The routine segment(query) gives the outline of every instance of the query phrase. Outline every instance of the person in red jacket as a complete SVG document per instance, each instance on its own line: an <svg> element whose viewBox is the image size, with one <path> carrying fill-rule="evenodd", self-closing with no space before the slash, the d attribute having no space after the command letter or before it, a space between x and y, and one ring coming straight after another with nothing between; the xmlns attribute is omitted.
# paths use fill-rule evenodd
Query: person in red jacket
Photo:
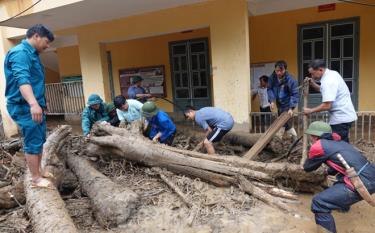
<svg viewBox="0 0 375 233"><path fill-rule="evenodd" d="M317 121L310 124L305 133L309 135L312 145L310 149L308 158L304 165L304 170L308 172L318 169L324 162L328 167L327 173L331 175L336 175L337 182L332 186L313 197L312 202L311 209L315 216L315 220L318 227L318 232L326 232L337 233L334 219L331 213L332 210L349 211L351 205L363 199L355 189L349 178L343 165L337 157L338 152L346 161L350 167L353 167L369 192L370 194L375 193L375 166L371 163L354 147L345 141L341 140L341 138L337 133L333 133L330 125L324 122Z"/></svg>

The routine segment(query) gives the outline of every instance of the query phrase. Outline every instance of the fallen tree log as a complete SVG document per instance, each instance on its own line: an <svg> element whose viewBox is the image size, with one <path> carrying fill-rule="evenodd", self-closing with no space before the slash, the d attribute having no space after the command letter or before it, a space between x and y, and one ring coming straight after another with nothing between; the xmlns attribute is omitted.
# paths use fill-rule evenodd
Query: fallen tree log
<svg viewBox="0 0 375 233"><path fill-rule="evenodd" d="M91 142L98 145L116 147L123 152L123 157L134 162L140 162L149 166L165 167L170 164L175 165L179 165L197 168L222 174L232 176L237 174L241 174L251 178L266 181L271 181L274 179L266 173L260 172L245 168L239 168L227 165L223 163L191 157L171 151L163 150L159 147L155 147L151 141L145 140L141 137L132 135L128 135L124 141L124 138L117 135L112 136L94 137L90 138Z"/></svg>
<svg viewBox="0 0 375 233"><path fill-rule="evenodd" d="M125 223L134 211L139 201L138 195L128 188L120 186L112 181L107 177L95 169L86 159L71 155L68 155L66 159L68 165L78 177L82 189L87 195L89 197L94 208L94 212L99 223L104 227L113 227Z"/></svg>
<svg viewBox="0 0 375 233"><path fill-rule="evenodd" d="M259 133L252 134L250 133L239 131L230 131L223 137L222 142L231 144L243 146L247 148L251 147L261 138L263 134ZM113 127L107 127L103 125L98 124L93 127L92 131L95 135L99 136L108 135L117 135L124 136L129 134L125 131L136 133L139 132L140 123L137 122L130 125L128 129ZM189 137L204 138L205 134L203 131L184 126L179 126L179 130L181 130ZM275 138L266 146L266 150L270 151L274 153L280 153L280 149L283 145L281 139Z"/></svg>
<svg viewBox="0 0 375 233"><path fill-rule="evenodd" d="M263 172L268 174L275 178L279 177L288 178L298 181L305 181L315 183L320 183L324 181L325 177L323 169L318 170L310 173L306 173L300 166L296 164L284 163L268 163L253 161L249 161L237 156L214 155L210 155L198 152L183 150L168 146L160 144L154 145L165 150L173 151L179 153L192 157L224 163L232 166L246 168L254 170Z"/></svg>
<svg viewBox="0 0 375 233"><path fill-rule="evenodd" d="M44 188L32 188L31 175L27 169L24 179L24 184L26 196L26 205L33 227L34 233L45 233L49 232L60 233L71 232L73 233L78 232L68 212L65 207L65 204L56 188L52 188L48 189ZM44 167L56 177L55 183L59 183L62 176L61 169L63 166L59 161L57 157L57 152L56 150L59 146L59 144L64 142L71 130L71 126L63 126L59 128L48 137L44 147L43 160Z"/></svg>
<svg viewBox="0 0 375 233"><path fill-rule="evenodd" d="M58 155L59 150L66 140L67 136L71 133L72 129L69 125L64 125L57 128L48 138L45 143L43 147L43 153L41 165L43 170L51 173L54 177L53 181L56 187L60 186L62 178L64 174L65 168L64 163L60 159Z"/></svg>
<svg viewBox="0 0 375 233"><path fill-rule="evenodd" d="M232 184L236 183L236 179L231 177L216 173L208 171L187 166L178 165L174 164L166 164L165 167L172 172L179 173L194 177L200 178L200 179L213 184L216 186L223 187L231 186ZM112 159L125 159L122 151L116 148L99 146L95 144L89 143L86 149L85 148L85 153L89 156L99 156L105 160ZM136 162L142 164L147 165L147 164L140 162Z"/></svg>
<svg viewBox="0 0 375 233"><path fill-rule="evenodd" d="M284 178L296 184L297 190L311 192L313 188L323 183L325 179L324 171L321 169L311 173L306 173L298 164L282 163L266 163L248 160L237 156L213 155L209 155L197 152L179 149L161 144L155 144L144 138L130 133L126 129L122 129L109 126L98 125L94 127L94 132L101 132L101 135L121 135L121 137L117 139L118 142L111 142L111 140L104 140L97 137L98 141L96 144L106 148L116 148L118 155L124 157L124 155L120 155L119 148L120 144L124 144L123 147L129 144L130 148L133 148L132 151L137 151L138 144L145 144L146 149L155 148L153 149L159 148L156 156L161 156L162 160L164 159L162 153L172 155L166 152L167 151L174 152L180 155L185 155L190 157L219 162L219 164L229 167L232 172L237 172L242 169L256 171L268 174L271 177L275 179L280 178ZM145 159L141 159L144 153L143 151L138 151L139 156L134 157L133 161L137 162L141 162ZM125 148L120 150L125 153L132 154ZM149 166L159 166L156 158L156 164L146 164ZM146 154L152 158L155 158L152 154ZM234 175L231 173L222 173L226 175ZM211 170L211 171L220 173L220 171ZM183 156L182 163L186 161ZM203 167L199 166L195 167L200 169ZM261 179L258 177L252 177L256 179ZM149 150L155 154L155 151ZM129 143L128 144L129 140L133 142ZM120 138L123 140L120 142ZM184 165L177 163L175 164Z"/></svg>

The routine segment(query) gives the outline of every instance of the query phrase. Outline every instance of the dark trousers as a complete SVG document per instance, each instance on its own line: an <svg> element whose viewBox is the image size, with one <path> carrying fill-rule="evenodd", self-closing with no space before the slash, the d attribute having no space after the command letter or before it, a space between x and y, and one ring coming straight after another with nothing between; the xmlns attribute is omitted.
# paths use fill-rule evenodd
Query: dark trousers
<svg viewBox="0 0 375 233"><path fill-rule="evenodd" d="M261 126L265 131L265 129L267 125L270 126L271 124L271 114L265 114L263 115L262 113L261 118ZM266 113L271 112L271 110L270 106L264 108L260 107L260 112L264 112Z"/></svg>
<svg viewBox="0 0 375 233"><path fill-rule="evenodd" d="M311 210L315 215L315 220L317 224L323 227L331 232L336 233L336 228L334 219L331 213L332 210L337 210L345 212L349 211L351 205L361 200L362 200L361 196L355 191L350 190L344 183L338 182L329 188L320 193L313 197L312 201ZM375 182L371 182L366 185L370 193L375 193Z"/></svg>
<svg viewBox="0 0 375 233"><path fill-rule="evenodd" d="M120 121L117 115L113 116L109 121L109 123L113 126L118 127L120 122Z"/></svg>
<svg viewBox="0 0 375 233"><path fill-rule="evenodd" d="M333 125L331 125L332 131L337 134L340 135L341 139L341 140L345 141L349 143L349 133L352 123L352 122L348 123L344 123Z"/></svg>
<svg viewBox="0 0 375 233"><path fill-rule="evenodd" d="M171 146L174 140L174 139L176 132L176 131L166 139L165 140L165 141L161 143L163 143L167 145Z"/></svg>

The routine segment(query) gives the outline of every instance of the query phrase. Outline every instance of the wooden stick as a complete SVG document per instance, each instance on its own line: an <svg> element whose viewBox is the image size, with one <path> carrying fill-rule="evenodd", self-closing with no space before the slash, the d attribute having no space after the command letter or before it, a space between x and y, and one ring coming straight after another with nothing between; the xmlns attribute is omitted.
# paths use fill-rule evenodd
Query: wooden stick
<svg viewBox="0 0 375 233"><path fill-rule="evenodd" d="M186 205L187 207L192 208L193 205L191 200L180 190L180 188L175 185L171 180L167 178L163 171L163 170L158 167L153 167L151 170L157 173L164 182L177 194Z"/></svg>
<svg viewBox="0 0 375 233"><path fill-rule="evenodd" d="M267 204L271 206L279 209L283 211L284 212L290 213L294 213L294 212L289 206L282 202L278 199L272 196L258 187L254 185L243 176L239 174L238 178L239 184L243 191L251 195Z"/></svg>
<svg viewBox="0 0 375 233"><path fill-rule="evenodd" d="M289 191L284 190L276 187L276 186L271 185L258 182L253 182L253 184L261 188L268 193L274 196L276 196L288 199L294 200L298 200L298 196L293 193Z"/></svg>
<svg viewBox="0 0 375 233"><path fill-rule="evenodd" d="M306 134L304 134L308 127L308 120L307 115L304 114L303 117L303 144L302 157L300 163L302 165L304 164L307 158L307 152L308 138ZM307 107L308 103L309 88L308 81L304 81L303 96L303 107Z"/></svg>
<svg viewBox="0 0 375 233"><path fill-rule="evenodd" d="M284 112L277 118L262 136L256 143L243 157L249 160L254 160L257 156L267 145L272 139L274 135L278 132L280 128L284 126L291 117L287 112Z"/></svg>

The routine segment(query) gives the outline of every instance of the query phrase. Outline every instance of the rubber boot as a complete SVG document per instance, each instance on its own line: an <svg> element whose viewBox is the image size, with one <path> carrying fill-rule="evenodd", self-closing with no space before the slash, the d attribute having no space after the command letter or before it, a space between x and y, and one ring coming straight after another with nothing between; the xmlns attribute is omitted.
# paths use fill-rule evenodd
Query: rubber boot
<svg viewBox="0 0 375 233"><path fill-rule="evenodd" d="M327 229L319 225L317 225L317 233L335 233L331 231L330 231Z"/></svg>
<svg viewBox="0 0 375 233"><path fill-rule="evenodd" d="M293 127L291 128L288 130L287 129L287 134L292 136L293 142L295 142L298 138L296 131Z"/></svg>
<svg viewBox="0 0 375 233"><path fill-rule="evenodd" d="M336 228L335 222L333 216L330 214L332 213L315 213L315 221L317 225L317 232L320 233L337 233Z"/></svg>

